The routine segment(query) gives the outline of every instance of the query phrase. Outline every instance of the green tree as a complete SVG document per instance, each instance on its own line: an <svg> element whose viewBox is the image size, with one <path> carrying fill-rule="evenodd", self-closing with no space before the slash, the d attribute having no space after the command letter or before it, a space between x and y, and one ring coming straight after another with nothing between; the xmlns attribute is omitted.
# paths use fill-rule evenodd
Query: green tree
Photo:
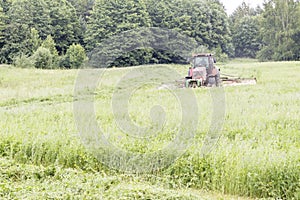
<svg viewBox="0 0 300 200"><path fill-rule="evenodd" d="M95 0L68 0L68 2L70 2L76 10L78 17L82 18L84 22L87 22L93 7Z"/></svg>
<svg viewBox="0 0 300 200"><path fill-rule="evenodd" d="M11 1L9 0L4 0L0 2L0 59L0 63L6 63L8 59L7 59L5 55L1 53L2 51L3 53L3 49L6 43L7 37L6 30L7 32L9 21L9 17L8 19L7 13L11 4Z"/></svg>
<svg viewBox="0 0 300 200"><path fill-rule="evenodd" d="M52 37L51 35L48 35L46 39L42 42L41 47L49 49L51 53L54 57L58 57L58 51L57 51L55 42Z"/></svg>
<svg viewBox="0 0 300 200"><path fill-rule="evenodd" d="M22 54L29 56L32 54L33 50L28 48L29 46L26 42L27 39L30 38L30 30L28 26L24 24L8 24L4 33L5 41L0 51L1 62L4 63L12 63L13 59L17 56L21 55Z"/></svg>
<svg viewBox="0 0 300 200"><path fill-rule="evenodd" d="M86 44L86 48L88 52L92 51L96 46L102 45L105 39L111 38L112 36L116 36L130 30L135 30L141 27L150 27L150 19L147 11L146 6L143 0L127 0L122 2L113 0L96 0L87 27L86 35L85 40ZM148 59L143 59L145 58L152 57L152 52L148 49L130 52L125 55L122 51L120 56L119 51L111 51L111 48L108 48L107 51L103 52L104 54L108 54L112 57L117 58L116 62L110 63L115 66L128 65L144 64ZM127 34L127 40L121 43L117 40L111 41L110 46L116 48L120 48L120 46L127 47L133 46L137 43L141 42L142 38L137 34L133 34L130 40ZM124 64L125 59L127 64Z"/></svg>
<svg viewBox="0 0 300 200"><path fill-rule="evenodd" d="M175 1L171 1L163 0L159 1L155 0L147 0L145 1L148 13L151 20L151 25L154 27L167 28L172 29L170 28L174 28L173 21L173 17L177 10L176 4L177 0Z"/></svg>
<svg viewBox="0 0 300 200"><path fill-rule="evenodd" d="M29 57L36 49L34 51L32 44L28 43L32 36L35 34L33 30L26 21L29 21L30 17L30 12L31 8L28 4L28 9L24 9L26 4L26 0L15 0L10 3L6 2L6 6L7 22L6 28L4 32L5 41L2 47L0 52L1 58L1 62L10 63L14 60L14 58L23 54Z"/></svg>
<svg viewBox="0 0 300 200"><path fill-rule="evenodd" d="M42 42L41 47L48 49L49 49L52 56L52 64L54 68L58 67L59 58L59 54L56 47L56 44L51 35L48 35L46 39Z"/></svg>
<svg viewBox="0 0 300 200"><path fill-rule="evenodd" d="M0 5L0 48L2 48L5 42L5 34L4 34L6 27L6 15L4 11L3 10L2 5Z"/></svg>
<svg viewBox="0 0 300 200"><path fill-rule="evenodd" d="M29 68L34 67L35 63L34 64L34 59L31 57L26 56L28 55L21 54L17 56L16 56L13 61L13 65L16 67L21 68Z"/></svg>
<svg viewBox="0 0 300 200"><path fill-rule="evenodd" d="M7 10L7 24L4 33L5 41L1 49L0 54L2 62L12 62L12 58L18 55L23 54L30 56L36 49L36 45L32 45L31 40L34 40L34 37L38 35L43 41L48 35L52 35L59 53L64 54L71 43L76 43L82 40L83 35L80 29L79 19L76 14L76 11L72 5L65 0L14 0ZM32 32L33 28L37 31Z"/></svg>
<svg viewBox="0 0 300 200"><path fill-rule="evenodd" d="M86 45L86 49L89 51L96 47L100 43L105 39L113 35L129 30L135 29L141 27L150 27L150 19L145 5L143 1L139 0L128 0L120 2L113 0L96 0L87 27L87 30L85 39Z"/></svg>
<svg viewBox="0 0 300 200"><path fill-rule="evenodd" d="M293 0L270 0L264 3L264 11L262 15L260 30L261 36L263 42L263 46L262 50L258 54L258 58L261 60L295 60L299 58L299 54L298 41L295 41L297 33L296 33L298 28L300 15L298 11L299 9L299 1Z"/></svg>
<svg viewBox="0 0 300 200"><path fill-rule="evenodd" d="M30 31L30 36L28 40L28 45L32 46L30 47L29 48L34 52L39 48L42 43L42 41L37 30L34 28L33 27Z"/></svg>
<svg viewBox="0 0 300 200"><path fill-rule="evenodd" d="M262 11L260 7L252 8L244 1L241 5L236 8L236 9L230 17L230 22L232 37L232 42L235 50L234 57L244 57L255 58L261 46L261 40L259 36L259 17Z"/></svg>
<svg viewBox="0 0 300 200"><path fill-rule="evenodd" d="M221 47L223 52L230 53L230 49L228 45L231 39L230 36L229 22L223 6L218 0L207 0L203 1L191 0L172 0L174 1L163 0L158 2L155 0L146 0L149 13L153 26L158 27L171 29L177 31L182 34L186 35L193 38L201 45L207 46L211 49Z"/></svg>
<svg viewBox="0 0 300 200"><path fill-rule="evenodd" d="M0 2L0 6L3 10L4 13L7 13L10 8L11 5L14 0L3 0L1 1Z"/></svg>
<svg viewBox="0 0 300 200"><path fill-rule="evenodd" d="M221 47L223 53L230 54L233 52L231 52L232 50L230 45L231 41L231 37L230 36L231 34L229 26L229 20L224 8L223 4L221 4L219 0L208 0L207 2L210 7L211 10L207 10L210 18L210 22L211 26L208 32L209 36L209 41L207 41L208 44L210 48L216 48Z"/></svg>
<svg viewBox="0 0 300 200"><path fill-rule="evenodd" d="M34 66L37 68L46 69L51 69L53 68L52 63L52 58L53 58L51 53L49 49L41 47L34 53L33 58L34 62Z"/></svg>
<svg viewBox="0 0 300 200"><path fill-rule="evenodd" d="M300 60L300 20L296 20L295 24L295 28L293 29L292 36L291 36L294 43L293 46L293 52L295 52L295 57L294 55L295 59L294 57L295 60ZM300 19L300 4L298 4L296 8L295 15L298 18L296 19Z"/></svg>
<svg viewBox="0 0 300 200"><path fill-rule="evenodd" d="M61 54L65 53L69 46L74 43L79 43L81 39L82 41L83 34L81 30L79 19L77 16L75 8L68 2L65 0L47 0L48 7L50 11L51 27L51 29L50 33L53 37L54 40L57 45L57 49L60 53Z"/></svg>
<svg viewBox="0 0 300 200"><path fill-rule="evenodd" d="M84 34L87 28L87 23L91 14L91 12L93 8L95 0L68 0L68 2L70 2L76 10L77 15L79 20L80 28L80 44L84 44Z"/></svg>
<svg viewBox="0 0 300 200"><path fill-rule="evenodd" d="M42 39L45 39L48 34L50 34L51 28L50 22L51 22L49 14L50 9L46 1L42 0L14 0L8 11L9 23L13 25L17 25L20 24L25 25L29 27L29 32L31 28L32 28L36 29Z"/></svg>
<svg viewBox="0 0 300 200"><path fill-rule="evenodd" d="M82 66L86 60L87 59L85 49L79 44L72 44L67 51L65 57L64 55L63 59L61 63L61 66L67 68L71 68L76 69L82 67Z"/></svg>
<svg viewBox="0 0 300 200"><path fill-rule="evenodd" d="M233 32L233 43L235 50L235 57L244 57L255 58L257 53L260 49L260 43L258 35L259 35L259 28L258 24L259 22L257 18L257 17L246 16L236 22Z"/></svg>
<svg viewBox="0 0 300 200"><path fill-rule="evenodd" d="M230 16L230 21L232 25L234 25L239 22L239 21L245 17L253 16L257 16L261 14L262 10L259 5L255 9L251 7L249 7L251 6L244 1L243 1L241 5L238 6Z"/></svg>

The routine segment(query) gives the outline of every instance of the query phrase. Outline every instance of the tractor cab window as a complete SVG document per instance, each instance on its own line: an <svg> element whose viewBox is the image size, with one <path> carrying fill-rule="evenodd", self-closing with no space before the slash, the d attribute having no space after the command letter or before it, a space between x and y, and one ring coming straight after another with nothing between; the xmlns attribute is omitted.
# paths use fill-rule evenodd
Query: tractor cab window
<svg viewBox="0 0 300 200"><path fill-rule="evenodd" d="M194 68L197 67L204 67L208 68L209 66L209 61L208 59L210 58L206 57L196 57L194 61Z"/></svg>

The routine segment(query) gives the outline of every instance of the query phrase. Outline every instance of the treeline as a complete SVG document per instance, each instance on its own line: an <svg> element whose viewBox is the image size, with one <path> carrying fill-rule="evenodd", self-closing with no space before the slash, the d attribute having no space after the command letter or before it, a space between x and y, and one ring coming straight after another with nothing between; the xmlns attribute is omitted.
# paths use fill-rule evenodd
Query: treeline
<svg viewBox="0 0 300 200"><path fill-rule="evenodd" d="M230 16L228 16L219 0L159 0L123 0L119 1L113 0L2 0L0 7L0 63L6 63L24 66L30 65L39 68L55 68L59 67L72 68L78 68L88 59L86 55L108 38L123 32L144 27L157 27L174 30L182 34L195 39L198 43L210 51L216 52L221 58L232 57L256 57L262 60L299 60L300 18L300 10L299 1L293 0L267 0L263 8L252 9L244 3ZM152 49L141 49L119 57L112 65L117 66L124 66L153 63L161 63L182 62L178 57L170 52Z"/></svg>
<svg viewBox="0 0 300 200"><path fill-rule="evenodd" d="M300 4L299 0L267 0L264 4L263 9L259 8L253 9L249 7L246 3L244 3L236 9L234 13L230 16L232 36L232 42L235 50L234 57L246 57L257 58L261 61L266 61L273 60L277 61L290 60L300 60Z"/></svg>

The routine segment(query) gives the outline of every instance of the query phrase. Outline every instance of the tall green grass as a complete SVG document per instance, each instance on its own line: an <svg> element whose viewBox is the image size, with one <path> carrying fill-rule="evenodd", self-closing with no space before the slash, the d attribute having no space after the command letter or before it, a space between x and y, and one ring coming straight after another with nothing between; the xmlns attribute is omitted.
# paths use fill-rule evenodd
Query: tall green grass
<svg viewBox="0 0 300 200"><path fill-rule="evenodd" d="M167 169L146 175L132 175L143 180L148 184L155 184L155 188L151 186L128 188L121 184L121 190L115 189L104 198L110 199L128 195L128 198L156 198L163 196L177 199L172 194L174 190L191 188L196 189L204 189L221 193L260 198L300 199L300 84L299 62L263 63L242 63L234 62L220 66L222 72L237 75L243 77L258 77L258 83L254 86L248 86L226 87L226 114L222 134L217 147L208 155L202 158L201 153L202 143L211 122L211 104L209 89L200 89L194 90L200 109L198 131L194 142L185 154ZM68 168L90 174L85 178L92 185L93 173L100 173L120 177L125 175L109 169L103 165L86 150L80 141L73 116L73 91L77 70L65 71L61 70L49 71L30 69L18 69L7 67L0 67L0 154L3 158L28 165L21 164L20 169L38 171L41 165L47 169L58 168L63 171L62 176ZM95 92L95 104L97 121L102 124L106 135L113 143L124 149L135 152L156 151L174 137L174 128L180 119L180 106L169 92L165 90L156 90L151 87L141 88L135 93L130 101L130 115L136 124L143 126L149 125L149 108L156 104L163 105L166 111L167 122L165 128L155 137L151 141L135 139L128 135L124 135L114 123L114 117L111 107L111 100L114 89L119 79L132 69L112 69L105 72L102 82ZM22 181L18 189L6 188L11 181L15 179L13 176L23 177L28 175L14 175L1 180L7 180L1 186L3 191L8 191L0 194L8 197L10 191L21 190L30 191L33 182ZM170 66L185 76L187 66L175 66ZM58 186L53 184L45 191L52 191ZM167 190L160 192L159 185ZM180 194L178 198L190 198ZM45 184L52 179L45 178ZM91 185L88 190L82 189L82 191L93 190ZM2 160L3 165L7 165L5 160ZM77 184L81 184L82 180L78 180ZM72 173L75 178L77 172ZM54 197L59 193L52 193Z"/></svg>

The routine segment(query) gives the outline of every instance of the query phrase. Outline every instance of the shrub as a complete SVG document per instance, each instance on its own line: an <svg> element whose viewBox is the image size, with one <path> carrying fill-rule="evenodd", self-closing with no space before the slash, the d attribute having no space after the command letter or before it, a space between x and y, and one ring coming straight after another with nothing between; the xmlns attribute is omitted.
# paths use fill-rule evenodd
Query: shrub
<svg viewBox="0 0 300 200"><path fill-rule="evenodd" d="M76 69L82 67L87 58L86 55L85 49L79 44L72 44L67 51L65 56L61 59L60 64L60 66L67 68L74 68Z"/></svg>
<svg viewBox="0 0 300 200"><path fill-rule="evenodd" d="M222 51L221 47L218 47L212 50L212 51L215 56L215 57L218 63L219 62L223 62L223 63L228 61L228 55Z"/></svg>
<svg viewBox="0 0 300 200"><path fill-rule="evenodd" d="M54 68L57 68L58 66L59 58L59 54L56 48L56 44L51 35L48 35L46 39L43 42L41 46L42 47L50 50L50 51L52 55L52 64Z"/></svg>
<svg viewBox="0 0 300 200"><path fill-rule="evenodd" d="M26 55L22 53L22 55L21 53L18 57L17 55L13 60L13 65L20 68L29 68L34 66L34 62L33 58Z"/></svg>
<svg viewBox="0 0 300 200"><path fill-rule="evenodd" d="M43 42L41 46L41 47L49 49L52 55L56 57L58 56L58 51L57 51L55 42L52 37L51 35L48 35L46 39Z"/></svg>
<svg viewBox="0 0 300 200"><path fill-rule="evenodd" d="M37 68L45 69L49 69L53 68L52 63L53 57L49 49L43 47L39 47L37 51L35 52L33 56L34 60L34 66Z"/></svg>

